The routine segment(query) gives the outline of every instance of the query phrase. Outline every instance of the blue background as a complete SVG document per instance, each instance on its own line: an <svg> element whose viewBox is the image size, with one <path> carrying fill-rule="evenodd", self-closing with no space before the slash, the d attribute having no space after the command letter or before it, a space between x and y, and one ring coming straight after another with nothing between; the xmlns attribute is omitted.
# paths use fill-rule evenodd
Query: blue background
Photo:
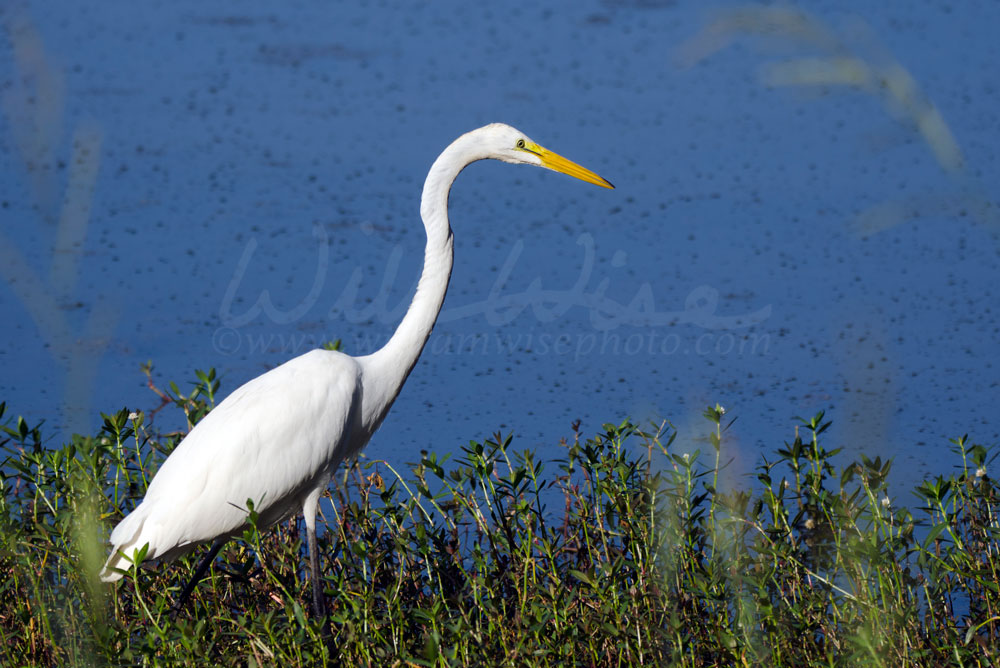
<svg viewBox="0 0 1000 668"><path fill-rule="evenodd" d="M397 463L414 460L420 448L448 452L499 429L552 458L578 418L586 435L629 416L645 424L669 420L679 429L678 452L705 448L702 408L719 401L736 420L725 448L739 473L791 436L795 417L825 409L836 424L826 443L856 453L895 457L907 483L950 464L947 439L968 432L979 442L995 443L998 435L996 165L1000 5L992 2L819 2L770 6L611 0L560 3L376 2L207 3L37 2L7 4L0 12L3 122L0 136L1 399L54 439L99 426L98 411L156 407L138 365L152 359L158 381L187 384L195 368L217 367L226 393L250 378L329 339L342 338L347 353L368 353L387 339L404 310L420 269L424 236L417 213L421 183L433 158L460 133L494 121L510 122L538 142L600 173L619 187L609 192L551 173L489 162L465 170L451 194L456 264L444 312L423 356L366 455Z"/></svg>

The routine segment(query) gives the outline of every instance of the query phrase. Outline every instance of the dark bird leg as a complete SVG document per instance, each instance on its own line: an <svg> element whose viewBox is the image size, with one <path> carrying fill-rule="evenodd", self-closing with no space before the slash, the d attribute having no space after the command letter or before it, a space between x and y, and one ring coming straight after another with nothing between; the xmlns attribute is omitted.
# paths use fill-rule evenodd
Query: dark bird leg
<svg viewBox="0 0 1000 668"><path fill-rule="evenodd" d="M228 539L218 538L214 542L209 551L198 565L194 574L171 609L171 617L174 617L183 607L187 599L190 595L197 584L203 577L220 550Z"/></svg>
<svg viewBox="0 0 1000 668"><path fill-rule="evenodd" d="M303 513L307 531L307 545L309 554L310 570L310 576L312 587L312 602L314 615L318 618L325 616L325 610L319 566L319 560L316 531L316 520L319 498L323 490L318 489L308 495L303 504Z"/></svg>

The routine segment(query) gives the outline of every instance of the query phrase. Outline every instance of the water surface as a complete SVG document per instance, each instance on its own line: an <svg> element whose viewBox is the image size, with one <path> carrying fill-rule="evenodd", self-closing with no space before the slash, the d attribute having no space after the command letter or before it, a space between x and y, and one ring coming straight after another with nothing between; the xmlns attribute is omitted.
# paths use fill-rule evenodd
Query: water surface
<svg viewBox="0 0 1000 668"><path fill-rule="evenodd" d="M458 133L501 120L616 183L613 193L538 170L482 162L463 172L451 195L457 261L444 311L426 350L367 455L401 463L425 448L448 452L499 429L552 458L576 419L586 435L609 421L673 422L682 451L697 448L703 406L719 402L736 418L726 450L743 470L790 436L795 416L826 410L835 423L828 445L896 459L906 481L951 465L946 439L968 432L981 443L998 438L996 148L1000 142L995 3L847 2L773 6L659 2L473 3L241 3L229 10L202 3L80 3L51 1L8 4L4 8L2 164L0 397L32 423L45 418L51 437L98 427L97 410L155 407L138 365L152 359L158 381L186 385L195 368L218 368L225 393L268 368L336 337L350 353L368 353L386 340L403 313L419 271L424 239L416 208L426 167Z"/></svg>

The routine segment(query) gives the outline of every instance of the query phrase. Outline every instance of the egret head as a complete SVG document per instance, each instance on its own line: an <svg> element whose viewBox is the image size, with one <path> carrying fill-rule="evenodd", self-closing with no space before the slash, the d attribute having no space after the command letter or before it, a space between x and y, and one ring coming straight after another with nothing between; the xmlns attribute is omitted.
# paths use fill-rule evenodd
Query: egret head
<svg viewBox="0 0 1000 668"><path fill-rule="evenodd" d="M514 164L528 164L538 166L569 175L587 182L606 188L615 188L610 182L589 170L539 145L517 129L503 123L494 123L480 129L477 133L481 132L488 152L488 157Z"/></svg>

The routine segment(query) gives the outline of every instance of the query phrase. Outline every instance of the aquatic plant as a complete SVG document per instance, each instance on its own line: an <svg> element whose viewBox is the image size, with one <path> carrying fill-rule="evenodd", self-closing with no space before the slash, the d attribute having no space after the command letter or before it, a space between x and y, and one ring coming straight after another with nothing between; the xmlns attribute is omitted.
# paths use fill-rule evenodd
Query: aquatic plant
<svg viewBox="0 0 1000 668"><path fill-rule="evenodd" d="M680 442L669 422L646 430L626 420L587 437L573 424L557 460L544 462L502 433L465 445L455 458L425 451L409 466L363 458L338 475L320 546L326 556L323 582L330 615L318 620L304 612L310 596L299 519L258 533L252 509L243 539L228 543L184 610L172 617L170 608L201 554L131 573L122 587L106 587L97 580L108 528L137 503L157 468L185 432L161 432L149 413L124 410L104 415L100 433L53 446L44 440L42 425L11 417L0 403L0 491L0 655L4 665L374 665L423 666L482 665L873 666L996 665L1000 659L998 493L989 473L994 454L964 437L952 441L958 471L917 485L912 511L887 487L891 462L865 458L835 469L838 452L823 441L830 423L822 413L800 422L791 437L761 459L752 478L722 491L719 481L727 460L727 416L719 406L707 408L704 454ZM182 411L187 429L211 409L220 384L209 370L187 391L155 388L166 410Z"/></svg>

